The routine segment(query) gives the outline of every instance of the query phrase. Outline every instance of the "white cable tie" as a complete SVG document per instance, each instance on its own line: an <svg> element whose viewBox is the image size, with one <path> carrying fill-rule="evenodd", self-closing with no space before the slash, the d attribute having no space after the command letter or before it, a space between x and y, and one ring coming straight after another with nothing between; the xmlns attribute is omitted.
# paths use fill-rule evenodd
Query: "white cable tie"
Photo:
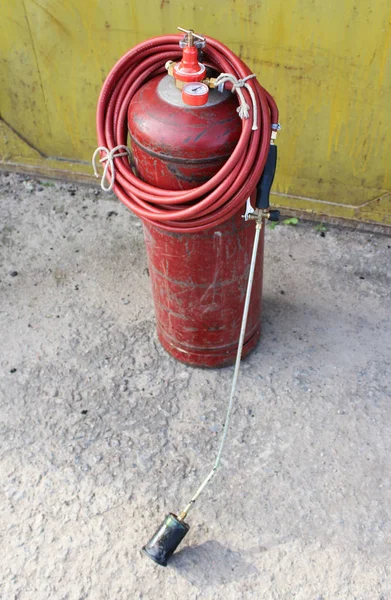
<svg viewBox="0 0 391 600"><path fill-rule="evenodd" d="M253 111L253 123L252 130L258 130L257 121L258 114L257 99L254 91L248 82L249 80L256 77L256 74L251 74L241 79L237 79L234 75L227 73L221 73L216 79L215 85L219 86L229 82L232 84L232 93L236 92L239 99L239 106L237 111L241 119L248 119L250 115L249 110L251 109L246 102L241 88L245 87L250 95Z"/></svg>
<svg viewBox="0 0 391 600"><path fill-rule="evenodd" d="M103 191L107 192L111 191L115 182L115 172L114 159L118 157L128 156L131 157L131 150L125 145L119 145L111 150L100 145L95 151L92 158L92 162L95 177L99 178L99 174L97 169L96 160L98 153L103 152L107 154L98 160L101 163L105 163L101 180L101 187ZM109 167L111 174L111 180L109 179L108 174ZM105 186L106 179L109 183L109 187ZM121 148L125 150L124 152L120 152Z"/></svg>

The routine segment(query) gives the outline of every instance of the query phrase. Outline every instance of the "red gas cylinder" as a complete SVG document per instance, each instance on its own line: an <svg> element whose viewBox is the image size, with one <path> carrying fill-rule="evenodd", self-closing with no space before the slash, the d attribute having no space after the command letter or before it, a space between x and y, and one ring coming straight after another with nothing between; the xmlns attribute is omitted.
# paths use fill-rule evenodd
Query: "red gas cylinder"
<svg viewBox="0 0 391 600"><path fill-rule="evenodd" d="M235 215L221 225L198 233L180 233L167 231L144 221L144 230L156 315L158 336L164 348L176 358L188 364L206 367L218 367L230 364L234 361L237 348L254 234L254 223L245 221L242 217L245 208L244 204ZM237 112L237 97L230 92L211 89L206 103L200 106L185 104L172 76L165 75L152 78L136 92L130 103L128 111L128 125L135 168L138 176L144 181L162 189L177 190L194 188L211 178L227 160L239 139L242 124ZM256 268L243 353L244 357L256 344L260 335L263 251L263 229Z"/></svg>

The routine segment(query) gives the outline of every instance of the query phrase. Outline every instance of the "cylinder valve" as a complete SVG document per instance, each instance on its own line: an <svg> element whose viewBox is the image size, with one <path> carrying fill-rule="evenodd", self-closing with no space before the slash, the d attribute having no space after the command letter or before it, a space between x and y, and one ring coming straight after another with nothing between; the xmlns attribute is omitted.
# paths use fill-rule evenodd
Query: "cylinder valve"
<svg viewBox="0 0 391 600"><path fill-rule="evenodd" d="M183 49L183 53L181 62L174 65L173 74L176 81L183 82L200 82L205 78L206 72L206 67L202 63L198 62L198 48L205 46L205 37L195 34L193 30L187 30L177 27L186 34L180 45Z"/></svg>

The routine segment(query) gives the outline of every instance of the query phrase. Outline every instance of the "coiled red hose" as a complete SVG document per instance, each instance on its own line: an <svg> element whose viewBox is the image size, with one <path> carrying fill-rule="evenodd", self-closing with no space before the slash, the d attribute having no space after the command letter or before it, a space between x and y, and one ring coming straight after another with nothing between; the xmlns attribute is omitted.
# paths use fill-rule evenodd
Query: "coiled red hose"
<svg viewBox="0 0 391 600"><path fill-rule="evenodd" d="M243 119L241 136L230 158L212 178L198 187L184 191L161 189L142 181L133 172L126 157L115 158L115 180L113 189L118 198L139 217L168 231L192 233L217 226L235 214L253 191L263 172L269 148L272 123L278 124L278 109L271 95L253 78L247 82L252 86L256 96L258 112L258 129L252 131L253 117L251 107L249 119ZM127 142L127 115L129 103L137 90L151 78L165 72L165 63L169 60L180 60L181 52L178 44L182 35L168 35L150 39L134 47L121 58L110 72L103 86L99 97L97 111L97 129L99 145L111 149ZM206 37L206 46L203 51L205 63L220 72L232 74L239 80L252 73L244 62L224 45L213 38ZM242 90L247 104L252 107L249 93L243 86Z"/></svg>

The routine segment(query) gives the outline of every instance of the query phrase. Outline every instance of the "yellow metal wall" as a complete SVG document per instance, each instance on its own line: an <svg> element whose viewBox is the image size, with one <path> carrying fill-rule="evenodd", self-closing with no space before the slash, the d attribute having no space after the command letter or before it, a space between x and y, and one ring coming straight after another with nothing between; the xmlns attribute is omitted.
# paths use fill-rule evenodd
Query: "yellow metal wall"
<svg viewBox="0 0 391 600"><path fill-rule="evenodd" d="M54 176L82 177L91 173L90 158L95 146L95 107L101 84L111 67L126 50L148 37L175 32L177 24L220 39L245 60L278 101L283 129L279 137L279 162L273 204L332 216L391 224L391 170L390 166L391 118L391 23L391 0L264 0L257 2L246 0L76 0L0 0L0 163L5 168L18 168Z"/></svg>

